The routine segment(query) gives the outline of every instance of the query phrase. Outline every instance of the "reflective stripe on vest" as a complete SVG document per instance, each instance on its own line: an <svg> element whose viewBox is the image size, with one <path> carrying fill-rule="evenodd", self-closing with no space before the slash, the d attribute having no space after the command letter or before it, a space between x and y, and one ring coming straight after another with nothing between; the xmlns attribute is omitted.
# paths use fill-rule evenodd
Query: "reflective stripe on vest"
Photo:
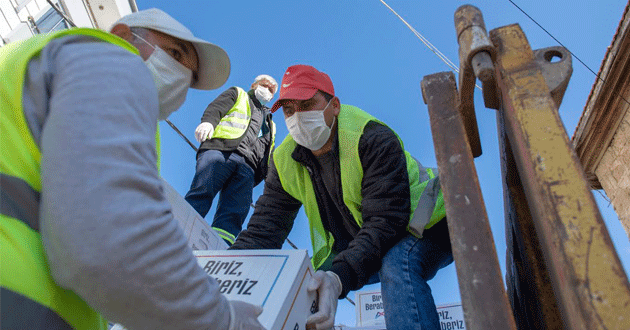
<svg viewBox="0 0 630 330"><path fill-rule="evenodd" d="M333 236L323 228L313 186L307 169L290 157L297 144L289 134L274 153L274 161L283 189L303 204L309 221L313 251L312 263L315 269L319 268L325 261L331 253L334 242ZM363 175L363 169L358 152L358 146L365 127L371 120L386 125L380 121L357 107L342 104L338 120L338 135L339 145L344 147L339 149L342 194L344 202L352 214L358 226L361 227L363 220L361 212L361 205L362 201L361 186ZM432 171L422 167L422 176L419 165L407 151L405 151L406 162L410 185L410 200L411 204L410 221L413 217L416 209L419 205L430 210L429 220L424 227L428 229L444 217L445 213L440 191L436 197L428 193L423 196L425 189L434 177ZM433 208L430 204L430 196L433 196ZM430 178L427 182L420 180ZM421 216L422 222L426 218ZM403 143L399 140L404 149Z"/></svg>
<svg viewBox="0 0 630 330"><path fill-rule="evenodd" d="M249 125L251 118L251 109L248 94L241 87L236 87L238 94L237 100L232 108L221 119L214 131L212 138L232 139L236 139L242 136L246 131Z"/></svg>
<svg viewBox="0 0 630 330"><path fill-rule="evenodd" d="M0 315L2 315L2 327L5 329L39 329L62 330L71 330L72 328L69 324L53 311L45 306L41 305L26 297L20 294L4 288L0 288L0 295L3 299L0 299ZM8 317L12 315L21 315L21 318L13 317Z"/></svg>
<svg viewBox="0 0 630 330"><path fill-rule="evenodd" d="M275 124L272 119L271 121L270 119L269 123L271 127L271 144L269 148L268 157L268 165L269 165L271 158L271 154L274 150L275 146L275 142L276 128Z"/></svg>
<svg viewBox="0 0 630 330"><path fill-rule="evenodd" d="M445 216L445 210L442 191L440 185L439 176L436 175L437 169L427 168L423 167L419 161L414 158L419 170L419 177L420 187L422 192L407 229L415 236L421 238L424 230L431 227Z"/></svg>
<svg viewBox="0 0 630 330"><path fill-rule="evenodd" d="M31 188L26 182L18 178L10 176L6 174L0 173L0 214L11 217L22 222L34 231L39 232L39 207L40 193Z"/></svg>
<svg viewBox="0 0 630 330"><path fill-rule="evenodd" d="M3 78L0 83L0 163L0 243L0 285L3 294L1 298L3 306L2 325L12 324L21 329L45 329L54 328L55 324L37 323L37 320L52 320L49 314L54 313L74 329L107 329L107 323L102 317L73 292L59 287L52 278L38 230L39 193L41 189L40 167L41 153L32 136L25 117L22 102L24 81L28 64L51 40L70 35L81 35L90 36L122 47L137 55L137 49L124 40L112 34L93 29L75 28L47 34L40 34L28 39L8 44L0 48L0 68ZM32 306L24 310L5 314L5 292L12 292L16 294L15 301L21 300L20 304ZM58 323L61 329L67 326Z"/></svg>

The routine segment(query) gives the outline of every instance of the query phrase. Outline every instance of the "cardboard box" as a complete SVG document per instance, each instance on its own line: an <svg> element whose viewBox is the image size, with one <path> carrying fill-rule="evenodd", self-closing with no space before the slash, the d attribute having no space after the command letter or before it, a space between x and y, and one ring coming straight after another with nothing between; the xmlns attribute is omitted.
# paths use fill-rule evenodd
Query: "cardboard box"
<svg viewBox="0 0 630 330"><path fill-rule="evenodd" d="M269 330L292 330L305 329L306 320L309 315L315 312L317 303L315 293L309 294L306 289L313 272L308 253L304 250L232 250L228 251L194 251L199 264L208 274L219 282L220 291L230 300L238 300L263 306L264 310L258 320Z"/></svg>
<svg viewBox="0 0 630 330"><path fill-rule="evenodd" d="M218 234L174 188L163 179L162 180L165 194L172 207L172 211L175 217L184 231L189 243L193 250L225 250L229 247Z"/></svg>
<svg viewBox="0 0 630 330"><path fill-rule="evenodd" d="M381 290L373 290L371 291L356 291L355 296L356 328L342 327L338 329L349 330L378 329L386 329L385 324L385 315L382 302ZM466 330L463 309L461 303L438 305L437 308L440 324L440 329L445 330Z"/></svg>

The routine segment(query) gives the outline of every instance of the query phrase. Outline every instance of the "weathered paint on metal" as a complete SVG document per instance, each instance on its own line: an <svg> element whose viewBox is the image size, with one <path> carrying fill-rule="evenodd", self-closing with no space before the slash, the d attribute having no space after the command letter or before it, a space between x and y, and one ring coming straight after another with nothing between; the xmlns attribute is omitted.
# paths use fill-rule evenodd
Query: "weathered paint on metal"
<svg viewBox="0 0 630 330"><path fill-rule="evenodd" d="M540 68L534 61L534 55L524 34L518 25L511 25L491 31L490 36L498 51L496 63L498 85L502 92L506 129L533 218L565 325L569 329L630 329L630 286L607 230L588 187L583 171L571 146Z"/></svg>
<svg viewBox="0 0 630 330"><path fill-rule="evenodd" d="M565 328L561 316L545 262L542 253L540 245L528 204L517 169L511 147L505 131L503 114L500 110L497 114L499 144L503 185L507 251L506 282L508 294L514 313L516 324L519 329L537 329L560 330Z"/></svg>
<svg viewBox="0 0 630 330"><path fill-rule="evenodd" d="M428 106L435 149L440 175L440 182L443 193L452 248L457 270L459 285L466 322L466 328L470 330L503 329L516 329L513 317L504 288L494 243L471 151L467 144L468 140L462 117L458 109L459 102L454 75L450 72L443 72L423 77L422 84L423 97Z"/></svg>
<svg viewBox="0 0 630 330"><path fill-rule="evenodd" d="M478 8L470 5L465 5L458 8L454 16L455 25L459 46L459 56L460 64L459 81L460 91L459 95L460 103L460 111L465 119L464 123L470 147L474 157L480 156L482 152L474 106L474 94L476 78L472 63L473 58L479 53L484 52L490 54L494 54L494 49L487 35L482 15ZM492 66L492 60L487 57L480 56L476 58L483 67L476 71L487 79L493 79Z"/></svg>
<svg viewBox="0 0 630 330"><path fill-rule="evenodd" d="M557 108L559 108L568 85L572 72L572 58L570 53L566 48L558 46L554 46L541 49L534 50L534 60L541 70L544 78ZM552 61L555 57L559 61Z"/></svg>

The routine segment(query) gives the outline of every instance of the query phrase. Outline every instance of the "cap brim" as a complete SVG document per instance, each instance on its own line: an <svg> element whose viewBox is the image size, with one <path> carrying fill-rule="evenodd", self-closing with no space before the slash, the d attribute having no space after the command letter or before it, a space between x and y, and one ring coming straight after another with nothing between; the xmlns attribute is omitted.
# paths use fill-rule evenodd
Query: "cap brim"
<svg viewBox="0 0 630 330"><path fill-rule="evenodd" d="M194 40L189 40L193 38L180 38L189 41L195 46L199 60L199 65L198 80L190 86L193 88L203 90L210 90L220 88L227 80L231 70L229 57L225 51L220 47L200 39L194 38Z"/></svg>
<svg viewBox="0 0 630 330"><path fill-rule="evenodd" d="M123 24L133 27L141 27L158 31L179 39L191 42L194 46L198 56L199 64L198 81L194 82L191 87L196 89L207 90L216 89L222 86L228 79L230 72L230 61L226 52L220 47L207 41L195 37L187 28L167 14L158 9L153 8L126 15L113 24Z"/></svg>
<svg viewBox="0 0 630 330"><path fill-rule="evenodd" d="M282 106L281 105L280 102L287 99L294 100L306 100L311 98L317 93L318 89L310 87L306 88L294 87L289 90L281 94L283 95L278 99L271 108L272 113Z"/></svg>

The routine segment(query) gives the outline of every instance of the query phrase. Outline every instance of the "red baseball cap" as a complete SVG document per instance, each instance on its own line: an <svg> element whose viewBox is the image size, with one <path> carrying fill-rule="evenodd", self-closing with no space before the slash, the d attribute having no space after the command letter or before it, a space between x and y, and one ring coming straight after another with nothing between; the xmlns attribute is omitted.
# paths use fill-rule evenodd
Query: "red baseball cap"
<svg viewBox="0 0 630 330"><path fill-rule="evenodd" d="M280 101L288 99L301 100L306 100L312 98L318 90L334 96L334 88L330 77L326 74L317 70L314 67L306 65L293 65L288 68L283 76L278 100L274 104L271 109L272 113L281 107Z"/></svg>

